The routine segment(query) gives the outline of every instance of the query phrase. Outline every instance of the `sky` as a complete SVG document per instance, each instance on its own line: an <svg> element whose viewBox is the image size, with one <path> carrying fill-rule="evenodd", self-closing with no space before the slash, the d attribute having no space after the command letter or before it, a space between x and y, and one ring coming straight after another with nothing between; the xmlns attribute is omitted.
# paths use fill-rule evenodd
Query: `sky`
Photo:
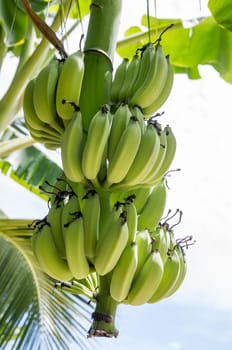
<svg viewBox="0 0 232 350"><path fill-rule="evenodd" d="M163 107L164 115L162 120L164 124L170 124L177 138L177 152L172 168L181 168L180 172L174 173L169 179L169 184L167 210L179 208L183 211L182 221L175 229L176 237L182 237L191 234L197 242L186 251L188 271L183 285L175 295L156 304L136 307L123 305L119 307L116 322L119 332L118 339L101 339L97 340L103 350L138 350L142 348L148 350L191 350L195 349L214 350L232 350L232 286L231 259L232 234L231 230L232 192L231 176L232 172L230 151L232 147L231 126L231 104L232 86L224 82L212 68L200 66L201 80L191 81L184 75L175 76L174 84L170 97ZM33 218L43 217L47 210L46 204L25 190L0 175L0 207L11 217ZM187 19L207 15L207 1L192 0L180 1L156 1L157 16L180 17ZM146 11L146 1L137 1L127 0L124 3L119 37L130 24L139 24L139 19ZM120 60L116 57L116 65Z"/></svg>

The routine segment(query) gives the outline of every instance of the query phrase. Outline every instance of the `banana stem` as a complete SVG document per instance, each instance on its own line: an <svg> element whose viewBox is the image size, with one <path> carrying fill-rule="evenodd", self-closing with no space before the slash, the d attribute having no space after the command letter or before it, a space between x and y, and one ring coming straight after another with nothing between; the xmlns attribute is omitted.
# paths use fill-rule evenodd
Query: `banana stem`
<svg viewBox="0 0 232 350"><path fill-rule="evenodd" d="M21 103L18 104L18 102L21 98L28 82L36 73L41 67L45 60L49 50L50 44L46 38L43 38L40 43L37 47L34 52L21 69L14 77L8 89L5 94L0 101L0 108L1 112L0 121L0 131L4 130L14 119L16 115L19 111L21 107ZM61 23L61 18L66 17L70 9L70 0L63 0L63 7L58 11L56 16L51 27L55 33L59 28Z"/></svg>
<svg viewBox="0 0 232 350"><path fill-rule="evenodd" d="M80 107L82 112L84 128L87 131L91 120L95 114L103 104L108 104L110 101L110 93L112 77L112 72L113 68L112 63L116 47L117 36L120 22L121 9L122 5L122 0L92 0L90 11L90 15L86 39L84 48L85 56L85 71L82 83L82 90L80 98Z"/></svg>
<svg viewBox="0 0 232 350"><path fill-rule="evenodd" d="M96 298L97 299L96 306L95 310L92 315L93 321L91 326L88 332L88 337L118 337L118 331L115 326L115 318L118 304L110 295L109 287L110 285L111 273L104 276L100 276L99 279L100 284L99 287L99 292Z"/></svg>

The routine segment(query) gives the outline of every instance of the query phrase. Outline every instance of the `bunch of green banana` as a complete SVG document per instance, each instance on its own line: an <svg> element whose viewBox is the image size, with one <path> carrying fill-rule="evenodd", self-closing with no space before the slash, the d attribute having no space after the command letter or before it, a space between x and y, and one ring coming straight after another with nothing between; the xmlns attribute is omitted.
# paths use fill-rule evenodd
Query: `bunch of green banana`
<svg viewBox="0 0 232 350"><path fill-rule="evenodd" d="M146 303L153 303L170 296L176 292L183 282L186 272L186 264L184 252L182 244L185 240L176 240L173 231L169 229L166 224L160 224L156 231L150 234L148 230L137 232L135 240L125 248L120 258L112 271L110 286L110 291L111 295L117 302L135 305L140 305Z"/></svg>
<svg viewBox="0 0 232 350"><path fill-rule="evenodd" d="M144 116L146 119L158 110L162 106L169 96L173 85L174 73L169 61L169 57L164 55L161 43L161 35L154 45L153 43L149 43L141 49L141 55L136 54L129 63L128 58L124 58L115 71L114 78L112 83L111 98L112 102L126 101L132 106L136 105L143 109Z"/></svg>
<svg viewBox="0 0 232 350"><path fill-rule="evenodd" d="M60 61L54 57L38 74L35 78L30 81L26 87L23 102L23 106L25 122L28 128L30 133L35 140L44 144L49 148L54 149L61 147L61 139L66 127L73 118L73 115L80 111L78 106L84 70L84 55L80 50L70 55L65 59ZM79 137L75 140L79 143Z"/></svg>
<svg viewBox="0 0 232 350"><path fill-rule="evenodd" d="M32 137L38 142L43 143L48 146L56 148L60 147L61 140L61 136L63 132L60 128L56 129L49 124L49 121L45 122L40 118L35 109L34 102L33 103L34 97L34 93L36 80L34 79L28 83L24 93L23 106L25 122Z"/></svg>
<svg viewBox="0 0 232 350"><path fill-rule="evenodd" d="M67 261L60 256L56 247L50 225L46 220L42 220L40 224L36 226L32 239L32 245L34 254L37 259L39 264L43 271L53 278L60 281L67 281L72 280L73 276L69 268Z"/></svg>

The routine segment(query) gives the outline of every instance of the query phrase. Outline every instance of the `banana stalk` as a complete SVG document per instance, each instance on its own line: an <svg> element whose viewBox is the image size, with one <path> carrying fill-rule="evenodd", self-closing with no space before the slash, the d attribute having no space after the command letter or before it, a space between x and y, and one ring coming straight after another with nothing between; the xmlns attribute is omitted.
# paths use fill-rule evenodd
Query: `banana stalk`
<svg viewBox="0 0 232 350"><path fill-rule="evenodd" d="M96 297L96 306L95 310L92 315L93 321L91 326L88 332L88 337L118 337L118 331L115 325L115 317L118 303L110 296L110 289L111 273L104 276L99 276L99 280L100 284L99 288L99 292Z"/></svg>
<svg viewBox="0 0 232 350"><path fill-rule="evenodd" d="M80 107L83 117L83 125L85 130L88 130L88 127L92 118L102 105L110 103L110 94L112 79L112 72L113 68L112 63L116 46L117 36L121 11L121 6L122 0L98 0L97 2L92 1L90 9L90 16L87 34L84 48L85 56L85 70L82 85L82 90L80 98Z"/></svg>

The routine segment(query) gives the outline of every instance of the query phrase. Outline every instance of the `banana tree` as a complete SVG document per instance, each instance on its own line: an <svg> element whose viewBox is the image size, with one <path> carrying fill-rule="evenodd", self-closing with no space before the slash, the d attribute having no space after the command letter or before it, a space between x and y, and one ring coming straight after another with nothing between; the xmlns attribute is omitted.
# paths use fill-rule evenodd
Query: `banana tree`
<svg viewBox="0 0 232 350"><path fill-rule="evenodd" d="M172 25L162 39L164 51L170 55L170 61L176 73L185 73L192 79L199 79L199 65L208 64L215 68L223 79L230 83L232 82L232 66L231 47L232 43L231 24L232 9L229 0L220 2L208 1L212 16L194 19L187 28L181 19L169 18L153 18L145 14L141 20L141 26L135 26L127 30L124 38L117 41L121 10L123 4L120 0L110 1L103 0L95 1L78 0L48 1L31 0L31 14L36 14L37 22L33 22L26 9L27 1L16 0L0 1L0 67L4 70L6 60L12 55L16 60L17 64L13 78L0 99L0 128L1 132L0 163L1 172L45 201L49 200L46 191L41 193L41 187L46 189L47 181L53 185L62 172L59 152L49 151L32 138L24 121L22 106L25 87L49 61L55 52L66 54L62 43L74 30L77 26L82 27L83 17L90 14L87 35L84 46L86 57L86 71L83 82L84 89L89 89L89 96L94 96L96 87L92 83L93 66L99 90L104 91L102 102L107 98L109 82L103 79L103 72L113 72L113 60L115 51L124 58L130 58L147 43L148 37L154 42L163 30ZM88 298L66 292L64 288L59 289L56 282L42 271L32 253L31 242L32 228L30 219L20 220L5 217L3 203L0 224L0 276L1 280L0 293L0 342L1 348L24 349L36 348L54 349L68 349L72 343L82 348L93 347L85 339L91 316L92 308ZM90 104L83 103L85 110L85 126L87 129L92 116L98 107L93 97ZM69 27L64 33L62 27L67 20ZM81 42L75 38L77 50Z"/></svg>

